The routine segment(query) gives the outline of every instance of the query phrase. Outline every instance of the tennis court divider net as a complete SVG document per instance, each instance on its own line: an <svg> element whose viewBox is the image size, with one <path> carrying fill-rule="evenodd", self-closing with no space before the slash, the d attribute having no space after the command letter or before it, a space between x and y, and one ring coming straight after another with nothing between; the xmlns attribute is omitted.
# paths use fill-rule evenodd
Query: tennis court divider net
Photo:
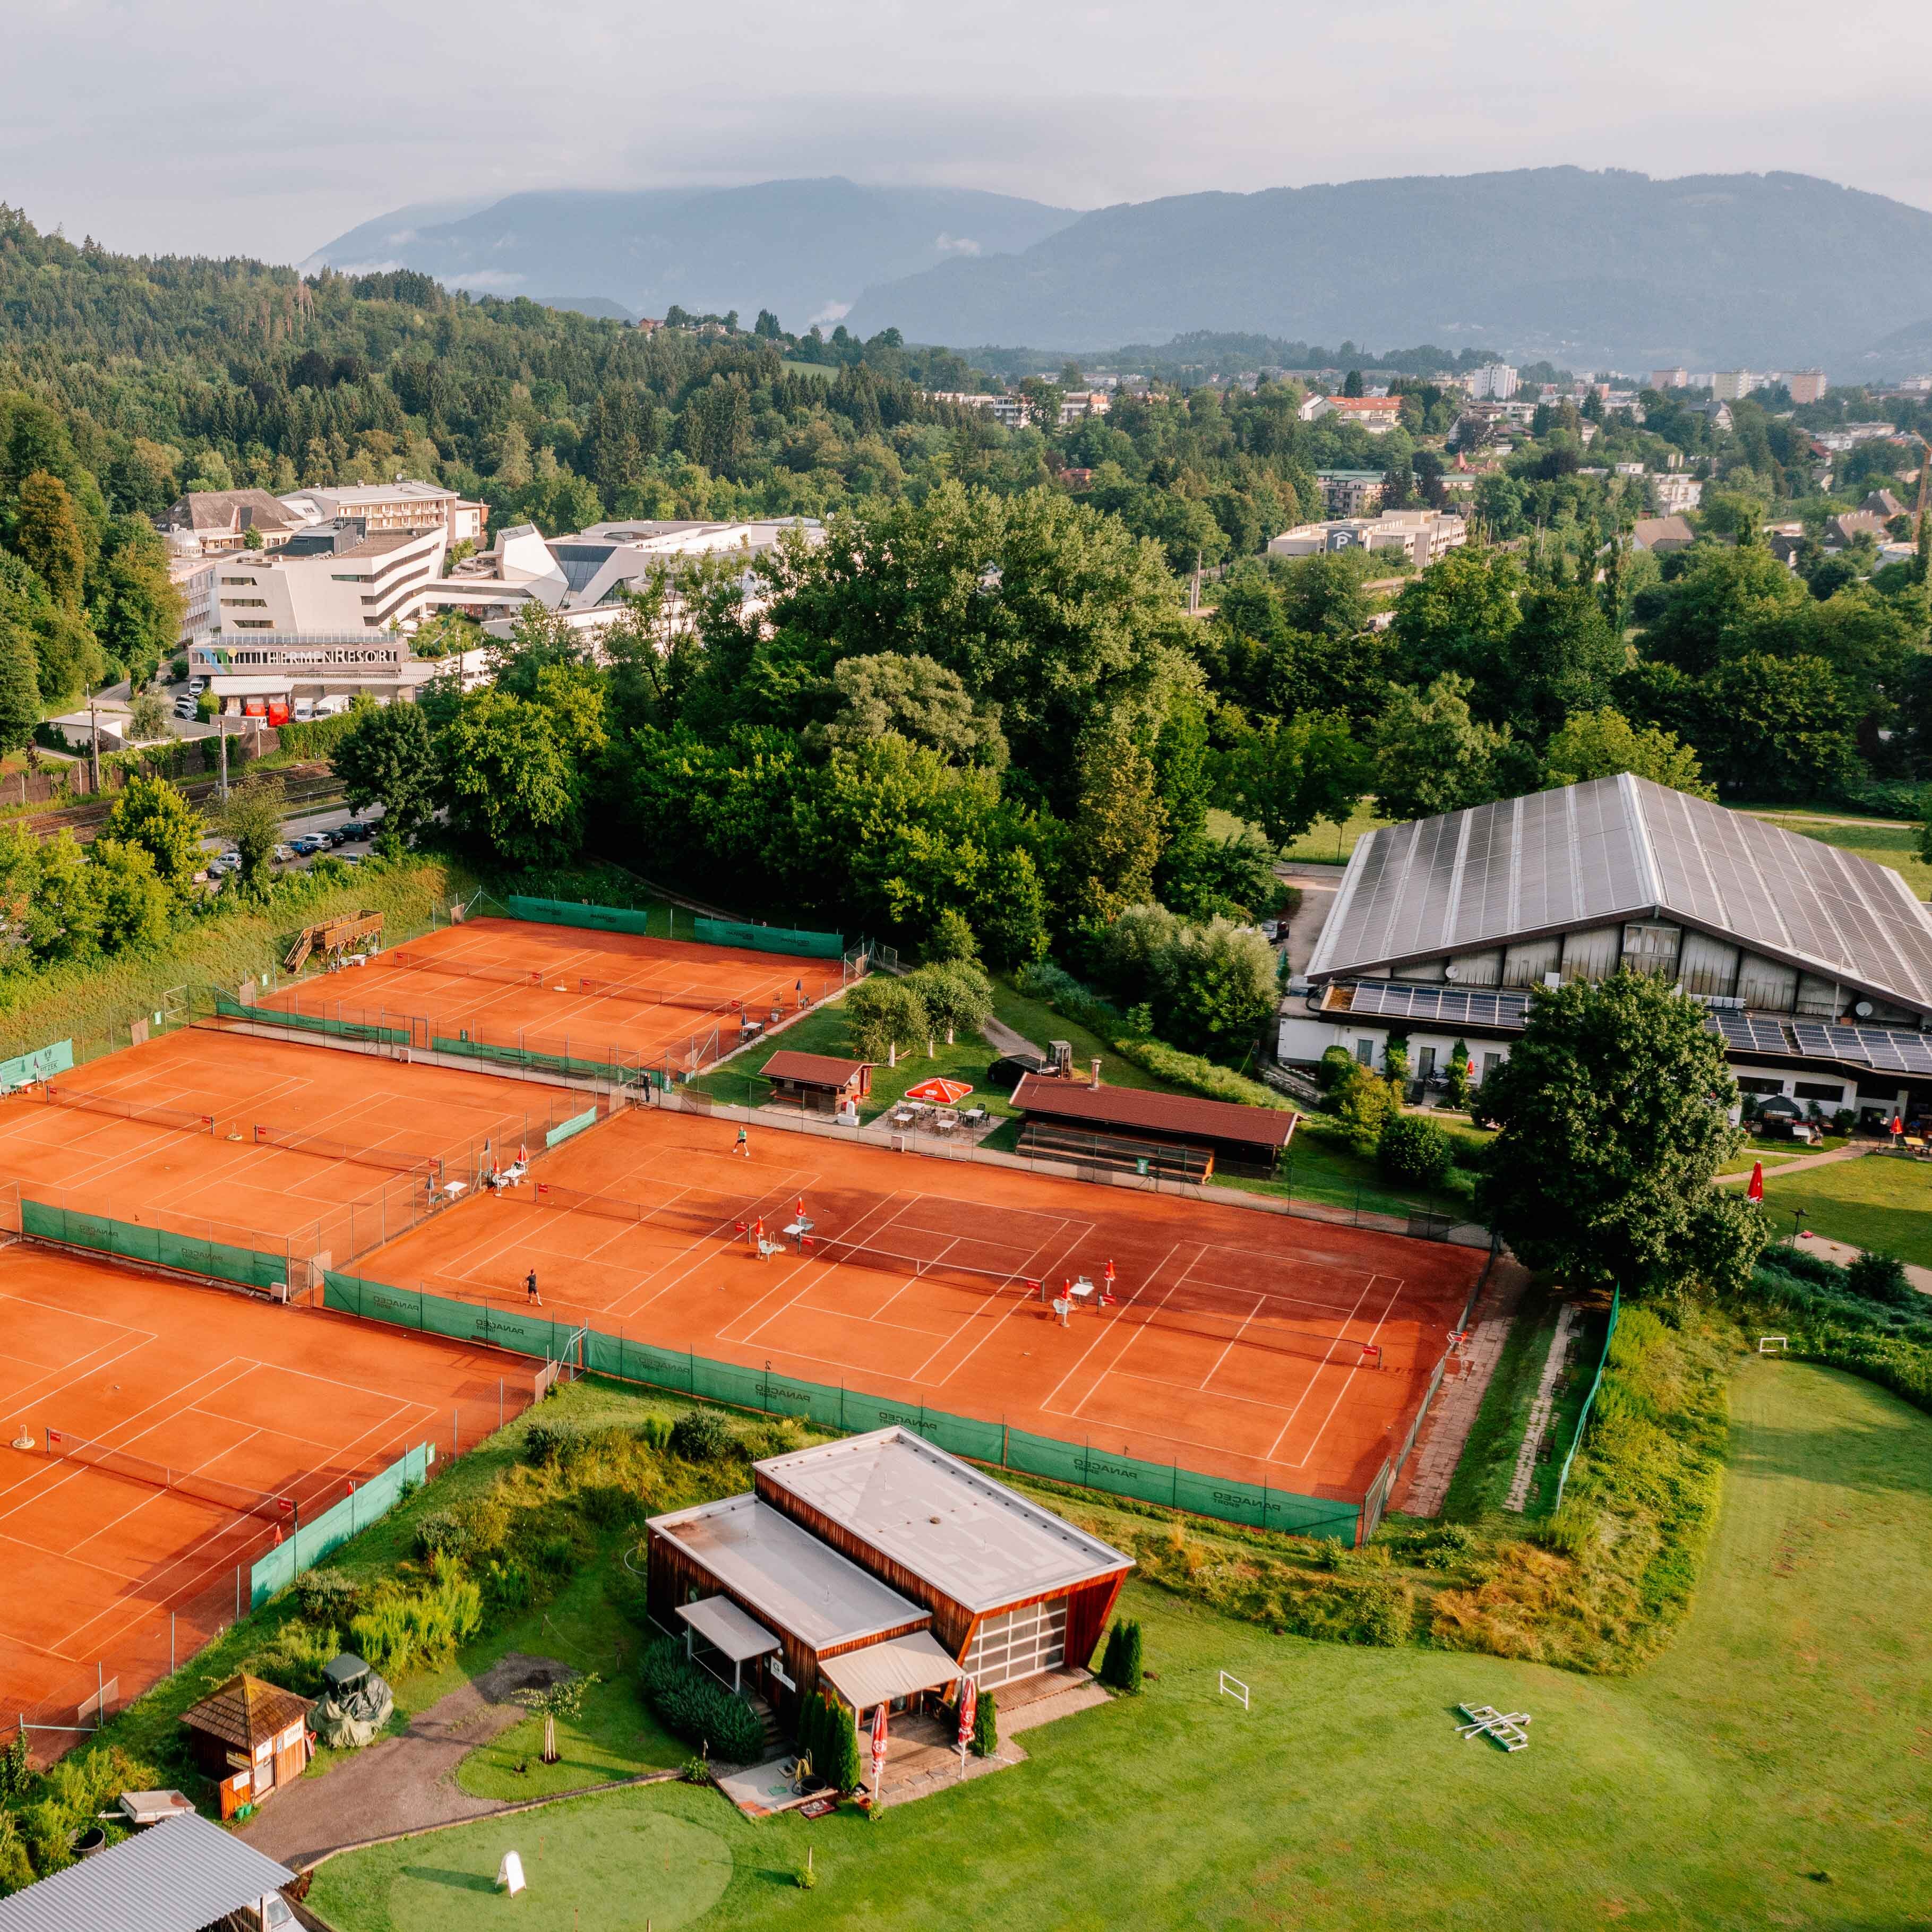
<svg viewBox="0 0 1932 1932"><path fill-rule="evenodd" d="M294 1506L291 1496L260 1492L171 1466L50 1426L44 1430L44 1453L47 1460L70 1462L159 1490L176 1492L229 1511L280 1525L292 1520Z"/></svg>
<svg viewBox="0 0 1932 1932"><path fill-rule="evenodd" d="M48 1083L42 1090L44 1100L49 1106L95 1113L136 1124L160 1126L180 1131L212 1134L214 1117L162 1106L144 1104Z"/></svg>
<svg viewBox="0 0 1932 1932"><path fill-rule="evenodd" d="M901 1425L966 1460L1256 1528L1352 1544L1358 1540L1361 1506L1344 1500L1317 1498L1120 1454L848 1388L818 1384L657 1347L590 1327L581 1330L586 1370L760 1412L803 1418L822 1427L852 1433ZM559 1361L579 1324L520 1309L412 1291L330 1270L325 1275L326 1308L446 1337L493 1346L544 1361Z"/></svg>

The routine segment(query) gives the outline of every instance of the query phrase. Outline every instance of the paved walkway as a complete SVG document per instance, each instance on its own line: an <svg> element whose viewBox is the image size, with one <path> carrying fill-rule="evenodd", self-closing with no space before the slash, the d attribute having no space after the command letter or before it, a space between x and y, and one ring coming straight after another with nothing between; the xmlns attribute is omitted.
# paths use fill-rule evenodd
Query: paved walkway
<svg viewBox="0 0 1932 1932"><path fill-rule="evenodd" d="M344 1847L518 1808L517 1802L476 1797L460 1790L454 1780L457 1767L468 1753L512 1727L529 1714L513 1698L515 1688L558 1681L574 1673L556 1660L512 1652L487 1672L412 1719L403 1735L381 1739L316 1777L301 1778L277 1793L241 1831L254 1849L293 1868Z"/></svg>
<svg viewBox="0 0 1932 1932"><path fill-rule="evenodd" d="M1508 1257L1498 1257L1477 1310L1472 1336L1450 1364L1457 1372L1445 1376L1390 1504L1393 1510L1420 1517L1438 1516L1514 1322L1516 1308L1529 1278L1528 1270Z"/></svg>
<svg viewBox="0 0 1932 1932"><path fill-rule="evenodd" d="M1871 1144L1852 1143L1836 1150L1800 1156L1765 1166L1765 1178L1768 1181L1801 1170L1864 1157L1876 1150ZM1718 1178L1718 1185L1748 1184L1751 1172L1748 1167L1740 1172Z"/></svg>
<svg viewBox="0 0 1932 1932"><path fill-rule="evenodd" d="M1345 868L1298 862L1283 862L1275 867L1277 876L1298 888L1302 894L1301 903L1290 919L1286 945L1291 971L1304 971L1334 904Z"/></svg>
<svg viewBox="0 0 1932 1932"><path fill-rule="evenodd" d="M999 1054L1004 1055L1025 1052L1044 1061L1044 1049L996 1018L989 1017L980 1028L985 1041Z"/></svg>
<svg viewBox="0 0 1932 1932"><path fill-rule="evenodd" d="M1840 1267L1847 1266L1864 1251L1850 1244L1830 1239L1807 1229L1800 1233L1807 1250ZM1902 1264L1907 1281L1919 1292L1932 1297L1932 1268L1908 1264Z"/></svg>

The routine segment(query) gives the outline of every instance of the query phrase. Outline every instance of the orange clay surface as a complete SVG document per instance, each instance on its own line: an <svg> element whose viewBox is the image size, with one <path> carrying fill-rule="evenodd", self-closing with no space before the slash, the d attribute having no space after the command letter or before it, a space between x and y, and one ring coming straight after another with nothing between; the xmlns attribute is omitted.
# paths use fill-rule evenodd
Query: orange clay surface
<svg viewBox="0 0 1932 1932"><path fill-rule="evenodd" d="M50 1104L32 1091L0 1101L0 1180L17 1182L24 1194L55 1204L176 1228L244 1246L274 1246L346 1204L397 1183L382 1167L255 1142L256 1126L409 1156L443 1154L554 1105L567 1110L572 1096L503 1079L196 1026L109 1056L58 1076L53 1088L214 1118L212 1135Z"/></svg>
<svg viewBox="0 0 1932 1932"><path fill-rule="evenodd" d="M628 1339L932 1406L1139 1457L1316 1496L1359 1500L1413 1414L1483 1264L1480 1252L1395 1236L750 1125L748 1160L736 1152L735 1122L652 1108L623 1112L549 1155L521 1187L468 1202L364 1258L356 1272L389 1286L523 1306L526 1274L535 1268L544 1310ZM942 1267L937 1273L800 1256L782 1234L802 1199L817 1242L853 1240ZM1117 1271L1114 1306L1088 1299L1064 1326L1025 1280L1102 1280L1110 1259ZM546 1204L539 1187L570 1188L660 1209L659 1219L626 1223L595 1210ZM736 1226L756 1216L784 1251L761 1262ZM1380 1366L1364 1361L1362 1342L1379 1345Z"/></svg>
<svg viewBox="0 0 1932 1932"><path fill-rule="evenodd" d="M209 1503L43 1454L47 1426L248 1490L294 1497L309 1520L419 1442L435 1442L440 1458L498 1426L500 1376L506 1417L529 1406L532 1377L500 1353L144 1275L133 1270L14 1244L0 1264L0 1708L67 1720L94 1688L98 1664L124 1702L166 1672L170 1611L183 1660L234 1616L236 1577L273 1541L273 1527ZM36 1736L36 1752L67 1748L74 1736ZM25 1429L36 1444L32 1454L9 1447Z"/></svg>
<svg viewBox="0 0 1932 1932"><path fill-rule="evenodd" d="M266 997L262 1004L415 1031L418 1046L466 1030L472 1040L562 1053L596 1060L628 1054L642 1065L659 1064L668 1052L680 1058L690 1040L720 1029L719 1052L737 1044L738 1009L770 1024L774 1008L783 1016L841 989L840 962L484 916L374 956L367 965L305 980Z"/></svg>

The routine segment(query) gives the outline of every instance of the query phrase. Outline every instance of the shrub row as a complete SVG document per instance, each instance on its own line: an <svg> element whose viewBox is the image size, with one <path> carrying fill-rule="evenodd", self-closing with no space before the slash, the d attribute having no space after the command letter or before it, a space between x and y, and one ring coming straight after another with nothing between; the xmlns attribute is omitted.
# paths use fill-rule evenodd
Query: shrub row
<svg viewBox="0 0 1932 1932"><path fill-rule="evenodd" d="M678 1640L666 1637L650 1646L642 1655L638 1671L639 1689L665 1728L688 1744L704 1746L712 1756L735 1764L757 1762L764 1747L762 1726L748 1705L700 1671L687 1659Z"/></svg>
<svg viewBox="0 0 1932 1932"><path fill-rule="evenodd" d="M1171 1084L1211 1099L1280 1110L1292 1110L1291 1102L1270 1088L1247 1078L1200 1056L1184 1053L1156 1040L1136 1038L1119 1033L1111 1041L1115 1052L1132 1064Z"/></svg>

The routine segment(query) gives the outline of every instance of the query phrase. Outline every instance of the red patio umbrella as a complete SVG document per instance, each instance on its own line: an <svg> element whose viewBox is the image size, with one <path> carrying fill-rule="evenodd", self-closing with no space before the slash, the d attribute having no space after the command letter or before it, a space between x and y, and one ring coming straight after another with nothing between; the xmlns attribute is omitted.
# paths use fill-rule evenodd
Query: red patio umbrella
<svg viewBox="0 0 1932 1932"><path fill-rule="evenodd" d="M875 1708L872 1735L872 1759L873 1796L875 1803L879 1798L887 1748L888 1725L888 1703L883 1700Z"/></svg>

